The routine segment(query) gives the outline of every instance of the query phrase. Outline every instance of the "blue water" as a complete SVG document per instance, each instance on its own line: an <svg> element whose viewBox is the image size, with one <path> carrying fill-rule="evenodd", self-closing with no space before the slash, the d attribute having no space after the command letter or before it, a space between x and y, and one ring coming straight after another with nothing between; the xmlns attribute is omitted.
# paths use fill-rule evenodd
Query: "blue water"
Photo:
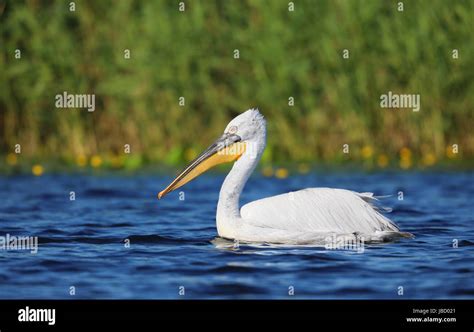
<svg viewBox="0 0 474 332"><path fill-rule="evenodd" d="M236 248L224 241L216 241L215 207L224 174L207 174L184 187L185 200L180 200L177 191L158 202L155 194L166 186L172 177L152 175L125 176L49 175L40 177L20 176L0 178L0 234L38 236L40 245L36 255L26 250L0 250L0 298L134 298L138 299L221 298L298 298L325 299L474 298L474 230L473 211L474 181L473 173L396 173L313 172L282 180L254 176L247 185L242 198L243 203L260 198L302 188L320 186L345 188L363 192L371 191L379 195L393 195L382 202L394 209L390 216L402 230L413 233L417 238L390 243L367 245L362 253L351 250L327 250L323 248L293 247L287 248L240 246ZM76 193L76 201L69 201L70 190ZM398 200L398 191L404 191L404 200ZM289 286L294 288L294 297L288 296ZM124 247L125 239L130 239L130 247ZM184 287L184 296L179 295L180 286ZM69 294L73 286L76 295Z"/></svg>

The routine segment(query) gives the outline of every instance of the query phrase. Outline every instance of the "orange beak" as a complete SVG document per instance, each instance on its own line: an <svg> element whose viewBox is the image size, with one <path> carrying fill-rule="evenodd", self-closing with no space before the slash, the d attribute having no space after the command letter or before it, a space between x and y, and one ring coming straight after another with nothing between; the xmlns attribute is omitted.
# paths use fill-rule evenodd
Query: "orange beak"
<svg viewBox="0 0 474 332"><path fill-rule="evenodd" d="M238 160L245 151L246 147L246 142L241 142L239 136L231 134L225 134L217 140L194 160L163 190L158 195L158 199L160 199L168 193L177 189L184 185L216 165L224 163L231 162Z"/></svg>

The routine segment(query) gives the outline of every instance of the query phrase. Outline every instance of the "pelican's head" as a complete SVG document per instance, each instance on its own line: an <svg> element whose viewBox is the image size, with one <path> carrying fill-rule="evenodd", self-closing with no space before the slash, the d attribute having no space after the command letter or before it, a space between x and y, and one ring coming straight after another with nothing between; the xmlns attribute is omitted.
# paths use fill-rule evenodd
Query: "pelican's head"
<svg viewBox="0 0 474 332"><path fill-rule="evenodd" d="M233 162L239 159L247 149L249 143L254 142L257 138L265 135L266 127L265 119L257 109L250 109L231 120L225 129L223 135L220 137L186 167L165 189L158 194L159 200L165 195L170 192L177 189L216 165L228 162Z"/></svg>

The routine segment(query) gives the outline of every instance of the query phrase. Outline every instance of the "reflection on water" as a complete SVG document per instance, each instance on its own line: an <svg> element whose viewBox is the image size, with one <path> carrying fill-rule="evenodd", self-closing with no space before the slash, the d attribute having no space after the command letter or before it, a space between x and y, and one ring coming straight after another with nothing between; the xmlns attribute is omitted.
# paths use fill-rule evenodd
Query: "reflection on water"
<svg viewBox="0 0 474 332"><path fill-rule="evenodd" d="M403 230L414 234L417 238L388 243L367 244L362 252L351 250L328 250L320 246L283 246L237 243L216 237L215 208L223 175L206 175L184 187L185 201L180 201L178 193L172 193L164 200L158 201L155 194L171 180L165 176L81 176L73 175L0 178L0 236L38 236L39 250L37 254L19 250L0 250L0 298L70 298L70 286L77 288L75 298L179 298L179 286L185 286L185 298L287 298L289 287L294 287L294 298L474 298L474 232L472 198L474 194L473 173L314 173L303 176L295 176L282 180L259 177L252 178L244 191L242 203L264 197L307 187L335 187L392 196L384 199L384 205L394 208L390 216ZM76 201L69 201L70 191L75 191ZM400 190L404 193L404 200L397 200ZM398 295L399 286L403 286L403 296Z"/></svg>

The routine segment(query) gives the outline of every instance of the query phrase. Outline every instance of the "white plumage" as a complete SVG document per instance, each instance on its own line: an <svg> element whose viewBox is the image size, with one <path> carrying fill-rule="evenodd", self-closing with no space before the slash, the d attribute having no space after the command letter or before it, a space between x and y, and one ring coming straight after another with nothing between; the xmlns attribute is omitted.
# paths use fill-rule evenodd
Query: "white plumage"
<svg viewBox="0 0 474 332"><path fill-rule="evenodd" d="M291 230L303 232L325 232L348 233L359 232L369 234L378 231L398 231L398 228L385 217L375 210L372 205L368 203L373 197L342 189L320 188L309 188L306 189L262 199L244 205L241 209L241 217L256 226L283 229L287 229L291 224Z"/></svg>
<svg viewBox="0 0 474 332"><path fill-rule="evenodd" d="M258 242L262 241L274 243L309 244L309 243L324 244L334 236L344 236L350 238L363 238L365 242L376 241L382 241L402 236L410 236L406 233L401 233L396 225L379 212L375 204L376 200L371 193L359 193L343 189L321 188L309 188L298 191L287 193L250 202L242 207L240 211L242 220L257 231L246 234L250 242ZM265 239L258 237L261 229L272 229L276 232L267 232Z"/></svg>

